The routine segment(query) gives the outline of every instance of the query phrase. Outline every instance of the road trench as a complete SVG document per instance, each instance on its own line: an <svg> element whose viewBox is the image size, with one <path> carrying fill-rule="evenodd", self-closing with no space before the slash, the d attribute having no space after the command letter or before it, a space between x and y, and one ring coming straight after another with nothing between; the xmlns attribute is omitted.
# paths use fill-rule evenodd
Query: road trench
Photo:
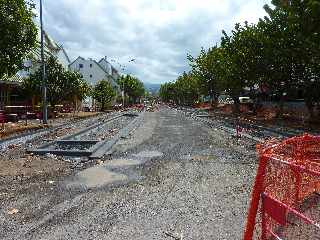
<svg viewBox="0 0 320 240"><path fill-rule="evenodd" d="M28 154L29 153L40 155L51 154L56 155L78 157L87 157L90 159L95 159L103 157L119 139L123 138L130 134L131 131L139 125L143 116L143 112L139 114L131 112L125 112L111 118L105 119L95 124L89 126L74 133L64 136L60 138L41 145L36 148L27 149Z"/></svg>

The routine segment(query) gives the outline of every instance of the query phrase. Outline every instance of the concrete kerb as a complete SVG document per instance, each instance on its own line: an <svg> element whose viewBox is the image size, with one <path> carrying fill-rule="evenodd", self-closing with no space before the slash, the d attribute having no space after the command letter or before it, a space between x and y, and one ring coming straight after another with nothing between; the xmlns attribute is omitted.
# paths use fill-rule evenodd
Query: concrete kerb
<svg viewBox="0 0 320 240"><path fill-rule="evenodd" d="M93 129L103 125L119 118L124 116L126 114L120 114L120 115L113 117L109 119L107 119L103 121L88 127L80 130L75 133L71 134L59 139L60 140L67 140L72 139L80 135Z"/></svg>
<svg viewBox="0 0 320 240"><path fill-rule="evenodd" d="M73 134L66 136L62 138L42 145L36 149L27 149L27 152L41 155L48 154L60 155L69 156L84 156L92 158L92 159L97 158L101 158L120 138L128 135L141 121L143 113L139 115L135 113L122 113L122 114L106 120L100 123L91 126L81 130ZM124 128L120 130L120 132L110 140L101 141L97 140L74 140L73 138L81 135L86 132L117 119L124 116L132 116L130 117L138 116ZM89 144L94 145L89 148L85 150L73 150L49 149L49 147L56 144L65 145L75 145L79 144L82 145Z"/></svg>
<svg viewBox="0 0 320 240"><path fill-rule="evenodd" d="M107 153L109 152L113 145L117 143L120 139L128 136L131 132L132 131L140 125L143 119L144 115L145 112L141 112L140 115L127 125L125 128L121 129L119 133L114 137L110 140L107 140L100 143L94 146L90 150L94 151L93 152L91 156L88 157L91 159L95 159L103 157Z"/></svg>
<svg viewBox="0 0 320 240"><path fill-rule="evenodd" d="M91 151L83 150L64 150L46 149L33 149L33 150L28 152L40 155L51 154L55 155L70 156L89 156L93 153Z"/></svg>
<svg viewBox="0 0 320 240"><path fill-rule="evenodd" d="M189 112L185 112L182 110L178 110L181 112L185 115L190 117L198 121L205 123L211 127L214 127L218 129L222 130L231 134L234 135L236 134L236 130L232 128L221 125L215 124L210 120L211 115L202 114L196 115ZM298 134L302 134L303 132L296 130L293 132L282 132L278 130L258 125L250 123L249 126L253 128L254 128L271 132L277 134L281 137L290 137L294 136ZM246 133L242 133L241 136L253 140L257 142L264 142L265 140L261 138L257 137L251 135Z"/></svg>
<svg viewBox="0 0 320 240"><path fill-rule="evenodd" d="M210 127L214 127L221 130L226 132L232 135L234 135L236 134L236 130L235 129L220 125L215 124L210 120L209 119L210 116L208 115L192 115L194 114L187 112L182 111L184 110L178 110L186 116L198 121L204 123ZM263 139L252 136L248 134L243 133L242 136L255 141L258 142L263 142Z"/></svg>
<svg viewBox="0 0 320 240"><path fill-rule="evenodd" d="M67 123L65 123L59 124L55 126L45 128L36 130L31 130L25 133L3 139L0 140L0 150L3 145L9 145L11 141L12 142L23 138L28 138L28 137L32 138L32 136L36 136L43 133L54 131L60 128L62 128L70 124L69 122ZM77 123L89 118L91 117L86 117L88 118L80 118L73 122L73 123ZM100 114L99 114L91 118L100 118L101 116L102 115L106 114L104 113ZM45 147L45 144L44 145Z"/></svg>
<svg viewBox="0 0 320 240"><path fill-rule="evenodd" d="M88 156L92 154L91 148L87 150L65 150L49 149L48 147L52 146L56 144L73 145L80 144L95 144L93 145L99 144L99 140L88 140L90 141L84 140L70 140L84 133L100 126L108 123L121 117L125 116L126 113L123 113L119 115L98 123L86 128L80 130L75 133L72 134L51 142L43 144L36 149L26 149L27 153L33 153L37 154L42 155L49 153L57 155L74 156Z"/></svg>
<svg viewBox="0 0 320 240"><path fill-rule="evenodd" d="M81 144L95 144L101 141L97 140L56 140L55 142L59 144L74 145L76 145L80 143Z"/></svg>

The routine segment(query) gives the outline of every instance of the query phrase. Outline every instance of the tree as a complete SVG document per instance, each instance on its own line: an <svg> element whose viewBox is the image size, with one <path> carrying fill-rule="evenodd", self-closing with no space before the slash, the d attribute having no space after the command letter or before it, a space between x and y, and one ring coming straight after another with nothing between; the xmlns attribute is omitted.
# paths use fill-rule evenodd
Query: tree
<svg viewBox="0 0 320 240"><path fill-rule="evenodd" d="M166 83L161 85L159 95L163 102L174 102L181 105L192 105L199 99L200 95L200 90L197 77L191 72L188 73L184 72L181 76L180 75L174 83Z"/></svg>
<svg viewBox="0 0 320 240"><path fill-rule="evenodd" d="M261 74L265 68L262 52L261 32L259 31L258 27L254 25L249 25L246 21L244 25L236 24L230 35L223 31L223 36L221 39L220 54L216 56L219 60L219 73L216 75L220 76L218 83L219 88L227 93L232 97L235 104L235 108L236 112L239 112L239 98L244 92L245 87L252 90L262 81Z"/></svg>
<svg viewBox="0 0 320 240"><path fill-rule="evenodd" d="M297 80L294 76L299 64L299 60L296 49L298 48L300 43L297 38L296 33L293 29L288 20L288 14L277 7L273 9L266 4L265 9L268 15L264 20L260 20L258 24L263 34L263 55L266 66L264 74L265 83L271 91L276 95L279 100L279 104L280 110L279 115L281 116L283 109L283 105L286 97L291 90L297 86Z"/></svg>
<svg viewBox="0 0 320 240"><path fill-rule="evenodd" d="M162 84L161 84L159 92L159 95L162 101L165 102L169 103L170 102L175 102L176 96L175 84L170 82Z"/></svg>
<svg viewBox="0 0 320 240"><path fill-rule="evenodd" d="M268 16L259 20L258 24L236 24L234 28L229 35L224 31L221 39L221 43L207 50L202 49L197 57L187 56L192 70L189 74L184 73L173 83L166 83L161 86L160 95L164 101L173 101L179 104L185 104L199 93L215 99L221 92L225 92L232 97L236 106L235 110L239 112L239 97L250 89L249 94L257 99L258 93L257 88L267 90L278 102L280 116L286 99L304 98L307 107L308 107L311 119L313 119L315 106L320 106L320 6L320 0L272 0L273 7L266 5L264 7ZM191 89L188 84L193 85Z"/></svg>
<svg viewBox="0 0 320 240"><path fill-rule="evenodd" d="M68 71L64 71L64 79L66 90L66 100L72 101L74 103L75 109L76 111L77 107L77 103L78 101L82 101L91 94L91 88L88 83L84 80L81 74L77 72Z"/></svg>
<svg viewBox="0 0 320 240"><path fill-rule="evenodd" d="M281 3L282 2L273 1L277 11L287 15L287 21L291 30L294 34L297 43L295 47L295 62L298 62L295 67L295 77L297 80L297 88L303 90L305 103L309 111L310 120L314 120L314 108L316 104L320 102L320 69L319 65L320 57L320 0L306 0L302 1L292 0L287 4ZM320 111L319 116L320 118Z"/></svg>
<svg viewBox="0 0 320 240"><path fill-rule="evenodd" d="M174 85L177 99L179 104L191 106L189 105L192 105L199 99L200 93L197 79L192 73L188 73L184 72L181 76L179 76Z"/></svg>
<svg viewBox="0 0 320 240"><path fill-rule="evenodd" d="M6 74L9 76L15 74L18 70L22 68L23 60L30 51L36 46L37 40L37 30L36 26L33 21L34 15L32 11L34 9L34 5L30 1L22 0L0 0L0 70L0 79Z"/></svg>
<svg viewBox="0 0 320 240"><path fill-rule="evenodd" d="M46 61L46 67L47 89L47 98L49 102L53 108L59 103L66 99L68 95L68 84L65 80L64 69L62 65L58 63L57 59L51 55ZM30 82L29 85L34 87L33 92L41 91L42 81L42 69L40 68L33 74L31 74L28 81Z"/></svg>
<svg viewBox="0 0 320 240"><path fill-rule="evenodd" d="M271 1L275 7L272 8L267 5L264 7L269 16L259 22L259 24L264 32L264 37L265 58L269 65L267 73L269 77L268 82L270 86L274 91L279 93L280 99L280 109L282 109L285 94L289 94L293 91L302 90L306 104L309 110L310 118L313 118L313 110L315 103L320 101L319 87L320 85L319 75L320 45L319 47L320 35L320 2L316 0L293 0L286 2L279 1Z"/></svg>
<svg viewBox="0 0 320 240"><path fill-rule="evenodd" d="M118 80L117 82L120 87L120 88L122 91L124 90L125 94L128 95L130 103L137 103L138 99L144 96L145 92L145 89L143 83L137 78L130 75L125 75L127 76L121 76Z"/></svg>
<svg viewBox="0 0 320 240"><path fill-rule="evenodd" d="M111 102L114 98L116 95L116 94L112 86L108 80L100 80L94 88L93 93L93 98L100 103L101 107L101 111L104 111L106 106L111 103Z"/></svg>
<svg viewBox="0 0 320 240"><path fill-rule="evenodd" d="M206 96L209 95L211 99L217 101L218 95L219 97L218 80L219 76L217 74L217 64L219 64L219 59L217 56L218 51L219 51L217 46L210 48L206 51L202 48L198 57L195 58L190 55L187 57L190 63L191 69L192 67L192 72L194 79L197 79L200 93Z"/></svg>
<svg viewBox="0 0 320 240"><path fill-rule="evenodd" d="M82 100L89 95L90 91L90 87L85 81L79 73L67 71L62 66L55 57L51 56L46 60L47 93L48 102L49 102L53 108L58 104L64 101L71 101ZM29 78L24 79L23 86L24 91L28 94L32 96L41 96L42 78L42 71L40 67L35 73L30 75Z"/></svg>

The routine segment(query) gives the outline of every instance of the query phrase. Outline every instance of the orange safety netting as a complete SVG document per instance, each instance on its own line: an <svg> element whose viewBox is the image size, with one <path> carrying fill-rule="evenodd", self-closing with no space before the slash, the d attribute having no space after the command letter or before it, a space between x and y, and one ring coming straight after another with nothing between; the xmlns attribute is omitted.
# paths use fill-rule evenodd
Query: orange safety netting
<svg viewBox="0 0 320 240"><path fill-rule="evenodd" d="M257 147L260 159L258 170L253 190L244 237L245 240L258 239L320 239L320 143L320 137L307 135L291 138L281 142L275 140L271 140Z"/></svg>

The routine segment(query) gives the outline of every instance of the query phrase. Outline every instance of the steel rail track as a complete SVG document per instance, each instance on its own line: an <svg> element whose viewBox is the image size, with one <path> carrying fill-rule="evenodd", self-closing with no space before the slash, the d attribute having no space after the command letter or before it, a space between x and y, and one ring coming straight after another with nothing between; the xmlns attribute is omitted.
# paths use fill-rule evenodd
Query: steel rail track
<svg viewBox="0 0 320 240"><path fill-rule="evenodd" d="M259 133L260 132L251 134L243 132L239 135L242 137L244 137L259 143L263 142L269 137L286 138L295 136L300 135L304 133L304 131L295 130L283 131L251 123L239 123L239 126L249 130L258 131L263 131L262 135L266 135L263 137L258 137ZM237 132L235 128L237 126L231 127L227 127L226 125L231 125L233 124L225 120L219 119L211 119L215 117L207 114L196 114L200 112L196 110L190 109L185 110L182 108L176 110L184 114L185 116L190 117L196 120L204 123L210 127L219 129L224 131L231 135L236 136Z"/></svg>
<svg viewBox="0 0 320 240"><path fill-rule="evenodd" d="M53 126L46 128L36 130L32 130L13 136L3 139L0 140L0 149L4 148L4 147L17 142L19 143L23 143L27 141L43 135L47 133L48 133L62 129L70 125L70 122L65 122L67 123L62 123L55 126ZM72 124L77 124L85 121L97 119L98 120L102 118L106 113L96 116L82 119L78 119L74 121L72 121Z"/></svg>
<svg viewBox="0 0 320 240"><path fill-rule="evenodd" d="M66 156L80 156L92 158L100 158L121 138L126 136L135 127L138 122L136 119L141 119L142 113L140 115L129 112L126 112L100 122L90 126L82 129L72 134L67 135L61 138L42 145L37 148L27 149L27 152L40 155L49 154L59 155ZM81 136L85 136L85 134L89 133L94 130L98 128L106 125L120 118L127 116L135 117L135 119L128 124L125 128L121 129L119 133L114 136L110 139L103 140L99 139L89 140L81 140Z"/></svg>

